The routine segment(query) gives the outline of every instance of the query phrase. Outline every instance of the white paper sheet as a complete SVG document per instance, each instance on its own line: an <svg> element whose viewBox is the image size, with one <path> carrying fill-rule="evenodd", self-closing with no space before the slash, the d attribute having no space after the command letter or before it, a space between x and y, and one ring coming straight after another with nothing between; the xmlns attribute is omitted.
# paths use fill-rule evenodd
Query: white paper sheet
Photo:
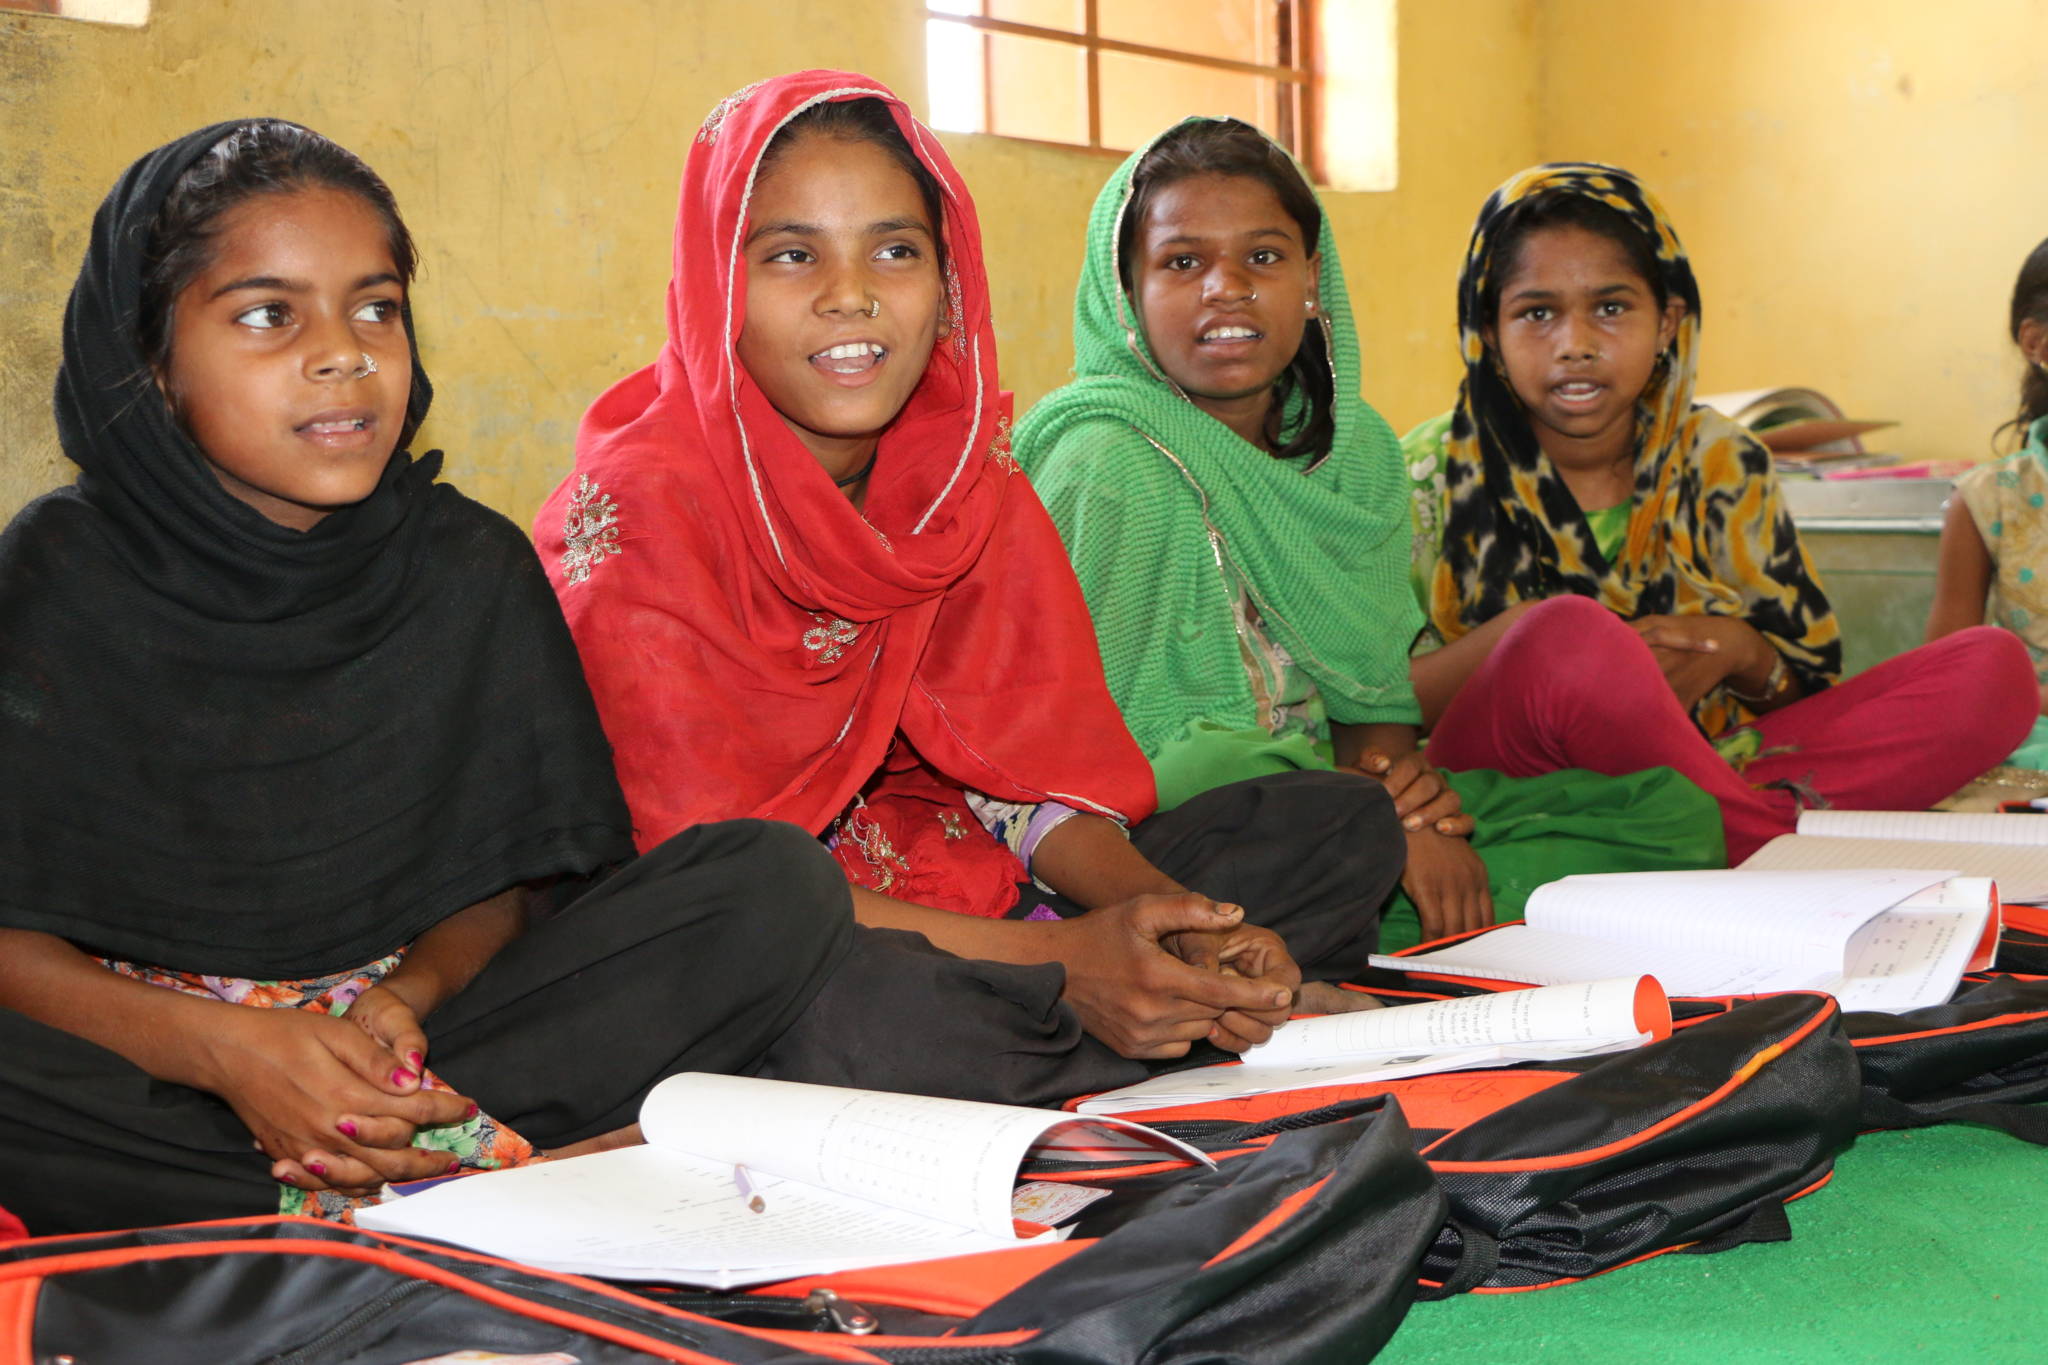
<svg viewBox="0 0 2048 1365"><path fill-rule="evenodd" d="M1993 812L1810 810L1800 813L1795 830L1802 835L1926 842L1971 843L2048 847L2048 814L2035 815Z"/></svg>
<svg viewBox="0 0 2048 1365"><path fill-rule="evenodd" d="M1655 975L1669 993L1680 995L1729 995L1817 988L1840 975L1841 957L1828 967L1785 966L1684 947L1647 947L1537 929L1526 925L1510 925L1434 952L1399 957L1373 956L1371 964L1396 970L1432 972L1549 985L1624 975Z"/></svg>
<svg viewBox="0 0 2048 1365"><path fill-rule="evenodd" d="M1848 937L1875 914L1955 874L1952 870L1867 867L1836 871L1744 869L1577 875L1544 885L1530 896L1525 917L1529 926L1655 949L1708 953L1767 962L1781 969L1839 972ZM1666 980L1667 989L1697 993Z"/></svg>
<svg viewBox="0 0 2048 1365"><path fill-rule="evenodd" d="M1655 975L1673 995L1720 996L1815 988L1836 994L1845 1009L1905 1010L1949 999L1984 929L1993 896L1990 879L1957 877L1916 893L1897 906L1872 915L1840 944L1832 966L1819 968L1672 947L1640 947L1513 925L1428 953L1371 959L1373 966L1546 984L1633 972Z"/></svg>
<svg viewBox="0 0 2048 1365"><path fill-rule="evenodd" d="M1745 861L1743 869L1841 869L1918 864L1955 868L1959 875L1991 878L1997 881L2002 901L2018 904L2048 903L2048 847L1986 842L1936 842L1913 839L1821 836L1801 833L1777 836ZM2037 818L2014 816L2015 821Z"/></svg>
<svg viewBox="0 0 2048 1365"><path fill-rule="evenodd" d="M1949 1000L1983 932L1991 903L1991 884L1983 878L1957 878L1879 916L1852 937L1842 978L1828 986L1844 1010L1904 1011Z"/></svg>
<svg viewBox="0 0 2048 1365"><path fill-rule="evenodd" d="M609 1276L725 1286L1019 1245L1011 1207L1018 1166L1028 1150L1045 1141L1067 1154L1114 1150L1214 1164L1186 1144L1136 1125L1040 1110L739 1077L686 1073L663 1080L642 1103L641 1123L648 1145L452 1181L362 1212L358 1221L373 1229L435 1237L546 1267ZM751 1210L734 1182L734 1168L744 1163L766 1211Z"/></svg>
<svg viewBox="0 0 2048 1365"><path fill-rule="evenodd" d="M737 1196L732 1164L653 1146L639 1146L447 1182L415 1195L359 1211L358 1222L371 1230L436 1238L504 1257L564 1272L725 1288L841 1269L973 1253L1021 1244L1006 1223L1002 1237L751 1170L766 1211L756 1214Z"/></svg>
<svg viewBox="0 0 2048 1365"><path fill-rule="evenodd" d="M1642 978L1629 977L1290 1021L1265 1045L1246 1051L1243 1061L1166 1074L1084 1101L1081 1112L1109 1114L1312 1087L1356 1084L1438 1072L1589 1055L1640 1045L1653 1035L1639 1030L1633 1007Z"/></svg>

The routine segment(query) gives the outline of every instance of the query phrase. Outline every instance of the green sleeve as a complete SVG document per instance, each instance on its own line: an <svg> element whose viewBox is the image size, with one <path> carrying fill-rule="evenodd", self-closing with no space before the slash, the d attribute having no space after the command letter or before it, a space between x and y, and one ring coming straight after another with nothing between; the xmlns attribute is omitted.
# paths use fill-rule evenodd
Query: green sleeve
<svg viewBox="0 0 2048 1365"><path fill-rule="evenodd" d="M1107 417L1073 422L1035 460L1034 485L1063 538L1093 618L1108 686L1141 749L1153 755L1192 720L1204 719L1235 729L1256 724L1226 590L1202 535L1198 498L1174 470L1130 425Z"/></svg>
<svg viewBox="0 0 2048 1365"><path fill-rule="evenodd" d="M1401 438L1400 446L1411 488L1411 527L1410 582L1418 604L1427 619L1430 605L1430 585L1440 553L1447 500L1447 487L1444 471L1444 446L1454 415L1450 411L1418 424Z"/></svg>

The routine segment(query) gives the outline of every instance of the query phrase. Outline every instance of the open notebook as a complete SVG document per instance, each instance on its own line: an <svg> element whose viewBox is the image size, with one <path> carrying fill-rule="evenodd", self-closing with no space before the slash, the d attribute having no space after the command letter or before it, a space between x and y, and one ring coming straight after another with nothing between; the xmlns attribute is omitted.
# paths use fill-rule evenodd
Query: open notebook
<svg viewBox="0 0 2048 1365"><path fill-rule="evenodd" d="M1017 1107L687 1072L660 1082L644 1101L639 1119L648 1144L457 1179L360 1211L357 1222L371 1230L434 1238L557 1271L725 1288L861 1267L1003 1249L1064 1234L1014 1216L1018 1170L1028 1153L1081 1161L1144 1155L1214 1164L1197 1150L1136 1124ZM1086 1199L1048 1201L1070 1213Z"/></svg>
<svg viewBox="0 0 2048 1365"><path fill-rule="evenodd" d="M1955 868L1961 874L1995 879L2002 903L2048 904L2048 814L1912 811L1829 811L1802 812L1794 833L1773 839L1741 865L1753 869L1829 869L1921 865Z"/></svg>
<svg viewBox="0 0 2048 1365"><path fill-rule="evenodd" d="M1266 1043L1246 1051L1241 1060L1169 1073L1085 1100L1077 1108L1087 1114L1119 1113L1313 1087L1343 1086L1439 1072L1598 1054L1644 1044L1671 1033L1670 1003L1654 978L1638 976L1291 1020Z"/></svg>
<svg viewBox="0 0 2048 1365"><path fill-rule="evenodd" d="M1829 990L1846 1009L1897 1011L1946 1001L1966 968L1989 965L1998 930L1997 892L1989 879L1956 877L1946 870L1875 869L1766 871L1747 868L1699 872L1651 872L1571 876L1538 888L1528 902L1525 922L1486 931L1429 952L1372 959L1375 966L1540 984L1591 980L1629 974L1654 974L1672 994L1711 996L1803 989Z"/></svg>

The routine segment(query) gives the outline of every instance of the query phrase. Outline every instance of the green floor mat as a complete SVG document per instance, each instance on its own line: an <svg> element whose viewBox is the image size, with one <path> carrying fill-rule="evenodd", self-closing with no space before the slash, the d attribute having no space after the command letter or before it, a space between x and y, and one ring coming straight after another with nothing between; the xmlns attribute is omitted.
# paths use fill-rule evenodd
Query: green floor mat
<svg viewBox="0 0 2048 1365"><path fill-rule="evenodd" d="M1704 1256L1669 1255L1576 1285L1516 1294L1466 1295L1446 1302L1417 1304L1378 1360L1384 1365L1601 1365L1605 1362L1732 1365L1741 1362L2048 1362L2048 1151L1986 1129L1946 1127L1865 1136L1841 1157L1833 1182L1790 1208L1793 1240Z"/></svg>

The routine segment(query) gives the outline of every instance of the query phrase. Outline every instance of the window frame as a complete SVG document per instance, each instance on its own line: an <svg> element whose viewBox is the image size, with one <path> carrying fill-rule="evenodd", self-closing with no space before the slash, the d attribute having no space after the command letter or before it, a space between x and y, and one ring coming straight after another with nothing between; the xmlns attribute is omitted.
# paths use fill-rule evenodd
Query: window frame
<svg viewBox="0 0 2048 1365"><path fill-rule="evenodd" d="M1286 64L1268 65L1108 37L1099 32L1099 0L1083 0L1084 22L1080 32L988 17L988 0L977 0L978 14L961 14L927 5L926 21L942 21L987 35L1007 35L1055 42L1081 48L1085 55L1084 97L1086 101L1088 140L1086 144L993 133L995 92L987 42L982 44L982 133L991 136L1121 158L1129 151L1104 146L1101 139L1100 57L1105 51L1162 60L1183 65L1267 78L1277 84L1276 127L1267 131L1306 167L1318 184L1325 180L1319 136L1322 95L1315 45L1317 0L1261 0L1272 5L1280 48L1287 56Z"/></svg>

